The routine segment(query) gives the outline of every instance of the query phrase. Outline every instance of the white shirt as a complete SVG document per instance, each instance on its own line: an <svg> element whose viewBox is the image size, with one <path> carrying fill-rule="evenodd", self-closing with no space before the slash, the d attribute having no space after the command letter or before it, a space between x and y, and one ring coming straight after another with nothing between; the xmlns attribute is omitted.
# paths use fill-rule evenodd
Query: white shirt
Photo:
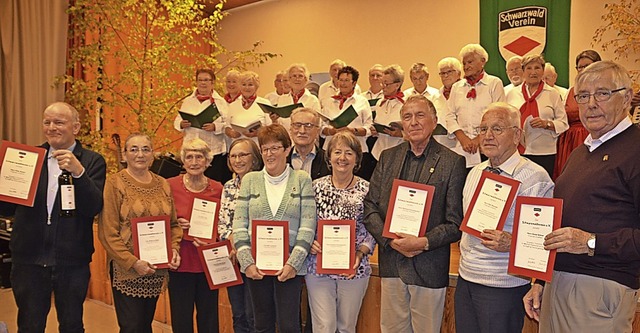
<svg viewBox="0 0 640 333"><path fill-rule="evenodd" d="M317 112L321 111L320 110L320 104L318 98L305 89L304 94L299 98L298 103L302 103L304 107L313 109ZM276 103L277 106L286 106L294 104L293 100L293 96L291 92L287 94L280 95ZM290 131L291 118L278 118L278 123L287 129L287 131Z"/></svg>
<svg viewBox="0 0 640 333"><path fill-rule="evenodd" d="M437 120L438 124L443 126L447 130L446 120L446 116L448 112L447 101L443 93L445 87L440 87L438 96L432 100L437 112ZM448 135L433 135L433 138L438 142L448 148L455 148L457 141L455 137L451 137Z"/></svg>
<svg viewBox="0 0 640 333"><path fill-rule="evenodd" d="M357 127L363 127L366 131L366 136L356 136L361 144L363 152L369 152L368 147L366 144L366 138L371 135L370 127L373 125L372 114L368 100L361 95L354 92L355 93L344 102L342 109L339 108L340 101L329 97L320 103L323 107L321 113L330 118L334 118L339 115L352 104L358 116L347 126L352 128ZM326 151L328 144L332 136L326 136L325 142L323 147ZM328 122L324 122L321 128L321 132L325 128L330 126Z"/></svg>
<svg viewBox="0 0 640 333"><path fill-rule="evenodd" d="M267 98L271 104L272 105L276 106L278 105L277 102L280 96L282 96L286 94L280 95L276 93L278 92L274 91L269 93L265 96L266 100Z"/></svg>
<svg viewBox="0 0 640 333"><path fill-rule="evenodd" d="M522 83L520 85L516 86L513 85L513 83L508 84L510 85L504 86L504 91L505 97L509 92L515 88L520 88L520 86Z"/></svg>
<svg viewBox="0 0 640 333"><path fill-rule="evenodd" d="M626 117L621 121L611 130L603 135L598 139L593 139L591 134L588 135L584 142L590 152L592 152L605 142L609 140L619 134L625 130L629 127L633 125L632 121L627 117Z"/></svg>
<svg viewBox="0 0 640 333"><path fill-rule="evenodd" d="M475 128L480 125L483 112L488 105L495 102L504 102L505 98L502 80L485 72L483 78L475 85L476 93L476 98L467 98L467 93L473 88L465 78L453 84L447 104L446 123L446 127L451 138L455 138L454 132L461 130L471 139L475 138ZM475 154L464 154L468 166L473 166L479 162L479 152ZM457 142L456 146L458 154L462 151L461 144Z"/></svg>
<svg viewBox="0 0 640 333"><path fill-rule="evenodd" d="M402 123L400 115L400 110L404 104L396 99L389 100L382 105L381 105L384 100L383 98L376 103L376 116L375 123L381 124L387 126L392 122L397 122ZM404 138L391 136L384 133L378 132L378 137L373 147L371 153L376 160L378 160L382 151L400 144L404 141Z"/></svg>
<svg viewBox="0 0 640 333"><path fill-rule="evenodd" d="M426 97L433 102L433 100L438 94L439 96L439 90L435 88L428 85L427 86L423 92L421 93L415 90L415 86L407 89L403 91L404 96L405 94L405 99L412 95L419 94L420 94Z"/></svg>
<svg viewBox="0 0 640 333"><path fill-rule="evenodd" d="M242 102L242 96L235 101L231 103L225 117L224 122L226 127L233 127L230 125L234 124L234 120L247 119L251 119L251 121L255 121L259 120L263 126L271 125L272 121L268 114L264 112L258 105L258 103L271 105L267 99L258 96L256 99L248 109L244 109ZM252 138L258 144L257 136ZM239 138L245 137L243 134ZM235 139L230 140L234 141Z"/></svg>
<svg viewBox="0 0 640 333"><path fill-rule="evenodd" d="M560 93L562 100L566 102L566 100L568 93L568 89L557 85L554 85L553 88L554 88Z"/></svg>
<svg viewBox="0 0 640 333"><path fill-rule="evenodd" d="M543 89L536 99L538 106L539 116L541 119L553 122L555 130L531 127L530 122L533 118L530 116L526 119L523 126L524 136L525 155L551 155L556 154L556 143L558 136L569 128L567 117L564 107L564 103L559 93L553 88L545 84ZM511 90L507 96L507 102L518 109L524 104L525 100L522 91L522 87Z"/></svg>
<svg viewBox="0 0 640 333"><path fill-rule="evenodd" d="M174 128L183 133L183 142L187 142L195 138L199 138L206 142L214 155L222 154L226 152L226 142L224 132L224 117L227 112L227 103L217 92L213 91L212 96L214 99L215 104L221 115L212 123L216 126L214 131L208 131L194 127L180 128L180 123L183 120L179 112L174 121ZM197 90L194 90L193 94L184 99L180 108L180 111L191 113L186 110L203 110L211 104L210 100L206 100L201 103L196 97Z"/></svg>
<svg viewBox="0 0 640 333"><path fill-rule="evenodd" d="M370 90L367 91L362 93L363 96L369 100L374 99L379 99L384 98L384 94L383 90L381 90L377 93L370 92L372 91Z"/></svg>
<svg viewBox="0 0 640 333"><path fill-rule="evenodd" d="M334 85L332 80L331 79L319 86L318 98L321 104L321 107L325 107L324 106L322 101L326 98L329 98L333 96L338 95L340 92L339 88ZM357 82L354 90L354 94L358 94L359 96L361 93L361 89Z"/></svg>

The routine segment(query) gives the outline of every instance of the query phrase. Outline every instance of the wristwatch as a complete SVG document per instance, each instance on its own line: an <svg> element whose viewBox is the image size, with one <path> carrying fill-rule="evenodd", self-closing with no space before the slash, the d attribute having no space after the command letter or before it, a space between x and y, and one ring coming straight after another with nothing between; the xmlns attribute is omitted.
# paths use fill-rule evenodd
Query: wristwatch
<svg viewBox="0 0 640 333"><path fill-rule="evenodd" d="M596 240L596 235L592 233L587 241L588 252L588 256L594 256L595 252Z"/></svg>

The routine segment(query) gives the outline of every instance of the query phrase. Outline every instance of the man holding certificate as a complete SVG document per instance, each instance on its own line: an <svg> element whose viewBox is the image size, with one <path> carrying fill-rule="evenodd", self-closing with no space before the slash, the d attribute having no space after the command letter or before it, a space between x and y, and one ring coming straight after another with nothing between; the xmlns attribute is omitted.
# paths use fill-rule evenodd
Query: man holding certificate
<svg viewBox="0 0 640 333"><path fill-rule="evenodd" d="M80 129L79 114L74 107L66 103L56 102L46 108L43 116L42 129L47 141L43 146L47 152L38 183L33 207L22 206L1 202L0 213L7 216L16 214L10 245L13 262L11 276L13 292L18 309L18 330L26 332L44 332L47 318L51 305L51 293L55 294L55 304L58 316L59 330L63 332L83 331L83 303L86 296L90 274L89 265L93 251L93 220L103 207L102 191L104 187L106 170L105 160L99 154L84 148L75 138ZM65 170L71 173L75 194L75 210L71 217L61 217L61 196L57 177Z"/></svg>
<svg viewBox="0 0 640 333"><path fill-rule="evenodd" d="M437 124L436 110L431 101L419 94L408 98L401 110L402 126L408 141L382 152L370 183L370 190L365 199L365 226L379 244L379 264L382 288L381 303L381 332L440 332L449 272L450 244L460 238L459 226L462 219L462 190L466 172L464 158L452 152L432 139L431 135ZM399 179L414 183L418 186L433 185L432 204L428 217L423 215L423 220L405 221L417 224L427 223L426 234L413 235L398 233L396 238L383 237L386 216L393 214L389 207L394 179Z"/></svg>
<svg viewBox="0 0 640 333"><path fill-rule="evenodd" d="M455 310L456 330L461 333L472 332L521 332L524 322L524 310L519 301L529 289L530 280L507 274L511 237L514 221L515 205L511 205L503 230L488 229L482 230L480 239L468 233L463 233L460 244L460 253L459 275L455 293ZM544 168L525 158L521 157L517 150L522 134L519 111L509 104L499 102L488 105L477 131L481 152L489 158L472 168L468 176L463 192L463 207L467 215L483 173L490 172L518 180L521 184L516 195L534 197L552 197L554 185Z"/></svg>
<svg viewBox="0 0 640 333"><path fill-rule="evenodd" d="M633 94L629 73L622 66L610 61L600 61L587 66L576 78L574 91L581 121L589 133L582 146L575 149L570 156L564 170L557 180L554 196L565 200L561 228L545 236L545 249L557 249L557 254L552 281L543 286L537 282L523 300L527 314L540 321L540 332L632 332L632 323L636 310L640 277L640 185L640 144L640 128L633 126L628 114Z"/></svg>

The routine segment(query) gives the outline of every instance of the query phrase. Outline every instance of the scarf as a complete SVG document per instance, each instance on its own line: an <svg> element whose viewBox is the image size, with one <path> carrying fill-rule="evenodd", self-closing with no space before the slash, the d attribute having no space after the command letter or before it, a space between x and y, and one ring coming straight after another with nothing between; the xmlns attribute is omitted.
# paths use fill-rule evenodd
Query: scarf
<svg viewBox="0 0 640 333"><path fill-rule="evenodd" d="M294 104L297 104L300 98L304 95L305 91L305 89L303 89L299 92L301 93L296 94L292 91L291 90L291 94L293 101Z"/></svg>
<svg viewBox="0 0 640 333"><path fill-rule="evenodd" d="M255 95L253 96L248 98L242 97L242 106L246 109L248 109L253 103L256 100L257 96Z"/></svg>
<svg viewBox="0 0 640 333"><path fill-rule="evenodd" d="M446 100L448 100L450 95L451 89L451 87L448 88L444 87L443 88L443 96L444 96Z"/></svg>
<svg viewBox="0 0 640 333"><path fill-rule="evenodd" d="M477 95L476 91L475 86L483 77L484 76L484 72L481 72L479 76L474 80L472 80L468 77L465 77L465 80L466 78L468 84L472 87L470 91L468 92L466 97L475 99Z"/></svg>
<svg viewBox="0 0 640 333"><path fill-rule="evenodd" d="M386 102L391 100L396 99L401 103L404 104L404 100L403 99L404 95L403 92L399 91L395 93L397 94L391 95L389 96L385 95L383 100L380 105L383 106Z"/></svg>
<svg viewBox="0 0 640 333"><path fill-rule="evenodd" d="M224 95L224 97L225 101L230 104L231 103L238 99L241 94L239 94L232 98L230 94L228 93Z"/></svg>
<svg viewBox="0 0 640 333"><path fill-rule="evenodd" d="M209 95L201 95L196 93L196 97L200 103L205 102L203 101L209 100L211 104L215 104L213 97Z"/></svg>
<svg viewBox="0 0 640 333"><path fill-rule="evenodd" d="M339 94L331 97L334 99L340 101L339 108L340 109L342 109L344 105L344 102L353 95L354 91L352 91L347 95L345 95Z"/></svg>
<svg viewBox="0 0 640 333"><path fill-rule="evenodd" d="M527 118L531 116L534 118L539 117L539 113L538 106L536 99L542 91L545 83L541 81L538 86L537 90L530 96L528 96L529 92L528 93L527 85L523 83L521 88L523 96L525 100L524 104L520 107L521 119L521 125L524 129L524 124ZM519 145L518 149L522 155L524 152L524 146Z"/></svg>

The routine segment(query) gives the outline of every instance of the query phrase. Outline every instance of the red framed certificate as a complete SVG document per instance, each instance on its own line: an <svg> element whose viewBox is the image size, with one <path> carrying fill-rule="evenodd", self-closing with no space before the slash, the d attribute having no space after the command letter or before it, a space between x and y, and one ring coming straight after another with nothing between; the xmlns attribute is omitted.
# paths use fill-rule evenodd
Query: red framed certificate
<svg viewBox="0 0 640 333"><path fill-rule="evenodd" d="M0 146L0 201L4 201L26 206L33 207L37 188L41 171L47 151L43 148L30 146L3 140Z"/></svg>
<svg viewBox="0 0 640 333"><path fill-rule="evenodd" d="M392 186L390 198L383 231L382 235L387 238L398 239L397 232L413 235L417 237L424 235L426 231L433 198L435 190L434 186L407 181L403 180L395 179Z"/></svg>
<svg viewBox="0 0 640 333"><path fill-rule="evenodd" d="M287 221L253 220L252 225L251 243L252 247L252 254L257 268L267 275L274 275L283 268L289 257L289 229Z"/></svg>
<svg viewBox="0 0 640 333"><path fill-rule="evenodd" d="M203 196L195 195L191 205L190 228L183 231L183 239L192 241L197 238L206 242L214 242L217 238L218 216L220 208L220 200L218 199L207 198Z"/></svg>
<svg viewBox="0 0 640 333"><path fill-rule="evenodd" d="M135 218L131 219L132 234L134 249L134 255L141 260L147 261L158 268L168 268L168 265L172 258L171 238L170 227L170 218L167 214L162 216L158 216Z"/></svg>
<svg viewBox="0 0 640 333"><path fill-rule="evenodd" d="M238 266L239 265L234 264L229 257L232 249L229 239L224 241L213 243L198 247L198 253L202 267L205 273L209 287L212 290L242 284L243 282Z"/></svg>
<svg viewBox="0 0 640 333"><path fill-rule="evenodd" d="M483 171L477 187L461 224L460 230L476 237L481 238L480 234L485 229L489 229L502 230L510 209L514 201L520 185L519 181L486 171Z"/></svg>
<svg viewBox="0 0 640 333"><path fill-rule="evenodd" d="M517 197L512 237L509 260L508 273L544 280L551 282L556 255L556 250L545 250L543 244L545 236L560 227L563 207L563 199L553 198L525 197Z"/></svg>
<svg viewBox="0 0 640 333"><path fill-rule="evenodd" d="M317 262L316 272L320 274L354 274L355 270L353 267L355 263L355 220L319 220L317 228L317 238L322 248L322 252L318 253L316 258Z"/></svg>

